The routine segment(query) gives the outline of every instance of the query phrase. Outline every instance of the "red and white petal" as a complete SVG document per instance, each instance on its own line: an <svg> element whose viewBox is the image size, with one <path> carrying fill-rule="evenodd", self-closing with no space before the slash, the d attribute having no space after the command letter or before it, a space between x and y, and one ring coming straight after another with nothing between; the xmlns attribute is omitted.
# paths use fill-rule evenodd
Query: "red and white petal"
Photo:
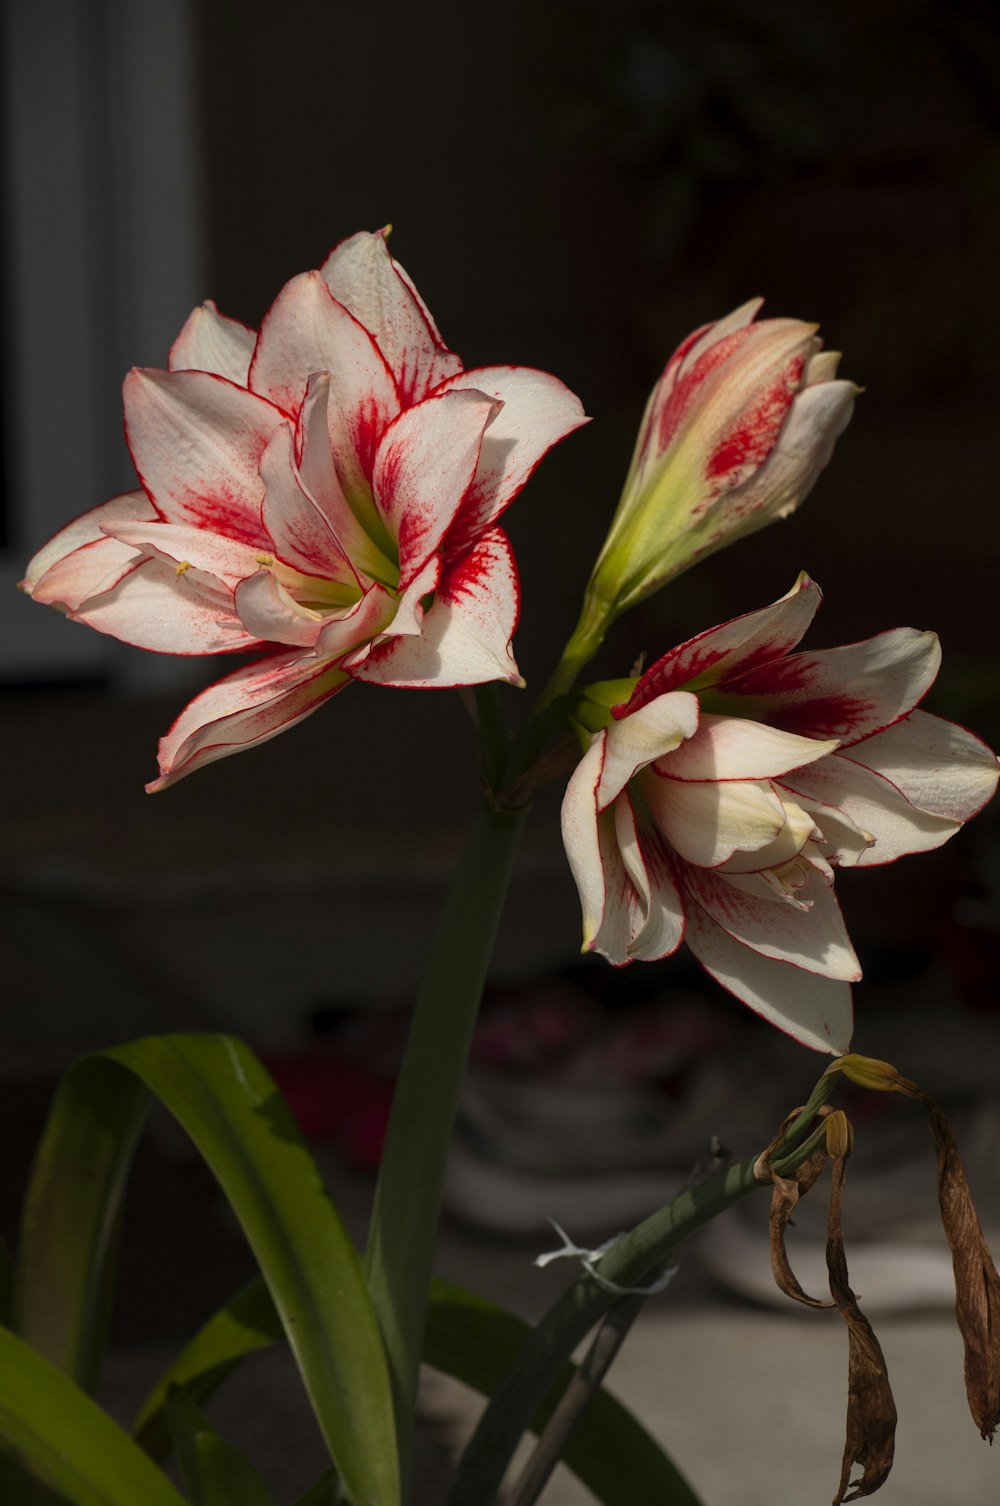
<svg viewBox="0 0 1000 1506"><path fill-rule="evenodd" d="M843 981L858 981L862 973L832 889L813 869L794 895L795 903L788 903L776 890L766 899L710 871L689 866L683 874L685 889L695 898L706 914L735 940L766 957L789 963L807 971Z"/></svg>
<svg viewBox="0 0 1000 1506"><path fill-rule="evenodd" d="M796 395L777 440L763 464L737 489L727 495L728 516L737 520L735 530L728 535L730 540L756 530L794 510L809 492L830 459L837 439L850 421L858 388L851 381L837 380L806 387ZM743 515L747 526L741 527L738 520ZM819 357L837 354L822 352Z"/></svg>
<svg viewBox="0 0 1000 1506"><path fill-rule="evenodd" d="M161 653L183 655L217 654L258 647L258 640L243 627L227 594L205 594L173 565L150 557L141 561L117 586L99 596L91 597L73 614L73 618L133 646Z"/></svg>
<svg viewBox="0 0 1000 1506"><path fill-rule="evenodd" d="M994 796L1000 771L996 757L985 743L961 726L918 709L888 729L851 747L849 759L889 779L917 809L953 821L964 822L974 815Z"/></svg>
<svg viewBox="0 0 1000 1506"><path fill-rule="evenodd" d="M665 755L654 764L655 772L665 777L690 781L774 778L799 766L815 761L838 748L837 739L820 741L795 735L750 719L703 714L696 732L672 752ZM634 719L630 717L615 725L624 726Z"/></svg>
<svg viewBox="0 0 1000 1506"><path fill-rule="evenodd" d="M392 630L394 635L418 634L422 631L425 615L424 598L434 593L439 585L442 573L442 563L439 555L433 555L400 597L397 610L393 619Z"/></svg>
<svg viewBox="0 0 1000 1506"><path fill-rule="evenodd" d="M811 738L838 738L842 750L889 727L912 710L933 683L940 664L940 646L936 634L900 627L860 643L788 656L781 661L727 677L720 691L737 697L748 713L783 729Z"/></svg>
<svg viewBox="0 0 1000 1506"><path fill-rule="evenodd" d="M361 658L367 654L370 641L393 625L397 607L396 597L378 584L373 584L357 604L326 617L316 644L316 654L326 658L343 660L352 650L361 646Z"/></svg>
<svg viewBox="0 0 1000 1506"><path fill-rule="evenodd" d="M589 421L578 398L554 376L526 367L498 366L462 372L442 383L442 390L476 389L504 404L484 436L475 476L449 535L447 552L460 552L493 524L524 486L550 447Z"/></svg>
<svg viewBox="0 0 1000 1506"><path fill-rule="evenodd" d="M196 371L133 370L126 378L123 389L126 435L139 477L165 522L191 523L247 544L266 545L259 512L264 490L259 471L261 455L285 416L269 402L219 377Z"/></svg>
<svg viewBox="0 0 1000 1506"><path fill-rule="evenodd" d="M333 298L319 271L311 271L295 277L283 288L262 322L249 375L250 387L296 416L306 396L308 378L315 373L328 372L337 410L339 442L335 458L355 485L357 476L370 479L372 459L379 435L400 409L399 391L383 356L369 333L345 307Z"/></svg>
<svg viewBox="0 0 1000 1506"><path fill-rule="evenodd" d="M258 660L217 682L191 701L159 744L158 758L160 777L145 787L149 793L160 791L204 765L266 741L302 721L350 681L338 666L297 649Z"/></svg>
<svg viewBox="0 0 1000 1506"><path fill-rule="evenodd" d="M298 471L304 488L327 522L355 571L384 581L395 580L397 572L394 564L373 540L359 519L360 513L385 537L386 546L392 554L392 544L376 511L367 481L359 480L354 494L357 514L347 500L334 461L334 446L331 440L331 427L337 431L337 443L345 456L354 453L344 437L342 413L331 417L330 375L324 372L311 377L297 426L296 442Z"/></svg>
<svg viewBox="0 0 1000 1506"><path fill-rule="evenodd" d="M434 387L461 368L461 359L444 346L438 331L408 278L389 255L384 230L374 233L360 232L337 245L323 264L321 273L335 299L344 305L374 338L396 377L405 405L417 403Z"/></svg>
<svg viewBox="0 0 1000 1506"><path fill-rule="evenodd" d="M391 535L397 540L400 568L400 589L405 589L440 546L476 472L485 430L499 410L495 401L481 392L458 390L434 395L398 416L383 437L376 456L373 479L375 499Z"/></svg>
<svg viewBox="0 0 1000 1506"><path fill-rule="evenodd" d="M639 680L622 714L629 714L662 693L691 685L700 689L724 677L778 660L799 642L811 623L822 598L820 588L803 572L789 593L768 607L743 615L702 633L669 652L651 666Z"/></svg>
<svg viewBox="0 0 1000 1506"><path fill-rule="evenodd" d="M262 522L279 559L304 573L351 585L357 585L357 577L329 522L304 485L295 460L293 435L289 425L281 425L261 457L260 471L265 490L262 506Z"/></svg>
<svg viewBox="0 0 1000 1506"><path fill-rule="evenodd" d="M633 935L629 945L629 960L650 961L672 954L680 944L684 930L684 910L679 892L671 874L668 856L658 833L650 827L638 828L632 803L626 790L613 804L616 839L622 862L634 888L637 902L633 919Z"/></svg>
<svg viewBox="0 0 1000 1506"><path fill-rule="evenodd" d="M158 516L144 491L136 491L114 497L73 520L44 545L30 560L20 589L42 603L74 612L88 597L110 589L137 564L136 549L116 542L106 534L105 527Z"/></svg>
<svg viewBox="0 0 1000 1506"><path fill-rule="evenodd" d="M424 618L421 636L394 636L372 646L363 660L352 658L345 663L358 678L384 684L417 688L473 684L498 679L517 685L523 683L509 649L519 612L519 585L509 542L500 529L488 533L466 558L450 566Z"/></svg>
<svg viewBox="0 0 1000 1506"><path fill-rule="evenodd" d="M685 939L696 958L713 978L758 1014L809 1048L840 1055L848 1050L854 1025L850 983L804 971L786 962L775 961L738 942L712 920L694 900L688 907Z"/></svg>
<svg viewBox="0 0 1000 1506"><path fill-rule="evenodd" d="M245 388L257 334L239 321L220 314L214 301L208 300L191 313L171 348L168 359L169 371L197 370L217 375Z"/></svg>
<svg viewBox="0 0 1000 1506"><path fill-rule="evenodd" d="M959 829L961 822L926 813L911 805L899 789L886 778L837 753L819 763L797 770L783 778L782 785L794 794L838 809L863 832L871 833L876 840L858 856L856 867L878 866L910 853L936 849Z"/></svg>
<svg viewBox="0 0 1000 1506"><path fill-rule="evenodd" d="M315 645L323 625L321 614L299 604L268 569L263 569L240 582L235 591L235 608L247 632L256 640L310 648Z"/></svg>
<svg viewBox="0 0 1000 1506"><path fill-rule="evenodd" d="M607 732L607 743L598 799L601 810L614 800L636 773L660 757L671 756L684 740L695 735L699 722L698 698L686 692L673 692L660 697L631 715L611 724Z"/></svg>
<svg viewBox="0 0 1000 1506"><path fill-rule="evenodd" d="M671 847L687 861L701 867L718 867L737 851L755 852L774 842L787 822L783 807L769 785L750 781L732 781L717 783L692 783L662 779L648 770L640 776L639 790L656 826Z"/></svg>
<svg viewBox="0 0 1000 1506"><path fill-rule="evenodd" d="M240 580L255 573L269 556L258 547L235 541L191 524L165 523L157 520L105 525L105 531L123 545L148 557L158 559L175 568L182 566L181 574L189 566L204 577L211 577L231 592Z"/></svg>
<svg viewBox="0 0 1000 1506"><path fill-rule="evenodd" d="M562 835L570 867L579 893L583 915L584 949L589 948L601 927L605 911L606 891L596 794L600 779L607 736L606 730L597 734L568 781L561 808ZM605 845L616 847L614 814L609 811L604 819Z"/></svg>

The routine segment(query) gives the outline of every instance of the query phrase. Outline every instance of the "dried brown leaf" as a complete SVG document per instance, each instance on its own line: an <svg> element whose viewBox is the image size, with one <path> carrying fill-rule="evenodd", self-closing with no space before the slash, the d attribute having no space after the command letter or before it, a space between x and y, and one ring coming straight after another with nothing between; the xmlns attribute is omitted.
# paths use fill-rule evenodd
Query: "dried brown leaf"
<svg viewBox="0 0 1000 1506"><path fill-rule="evenodd" d="M1000 1421L1000 1280L977 1215L951 1128L939 1105L921 1092L919 1096L927 1109L938 1162L938 1194L944 1230L951 1250L956 1290L956 1317L965 1347L965 1382L970 1410L983 1438L991 1442Z"/></svg>
<svg viewBox="0 0 1000 1506"><path fill-rule="evenodd" d="M831 1301L817 1299L808 1295L800 1285L791 1268L786 1250L785 1235L792 1214L799 1200L812 1186L822 1172L827 1160L826 1147L821 1146L788 1177L783 1177L772 1171L773 1184L770 1217L770 1241L772 1269L776 1283L781 1291L798 1302L817 1308L827 1308L834 1305Z"/></svg>
<svg viewBox="0 0 1000 1506"><path fill-rule="evenodd" d="M848 1402L845 1445L840 1482L833 1506L871 1495L883 1485L892 1467L897 1416L882 1349L850 1286L842 1233L842 1208L846 1157L835 1157L833 1163L827 1245L827 1257L831 1294L849 1330ZM862 1478L851 1483L850 1476L855 1464L862 1469Z"/></svg>

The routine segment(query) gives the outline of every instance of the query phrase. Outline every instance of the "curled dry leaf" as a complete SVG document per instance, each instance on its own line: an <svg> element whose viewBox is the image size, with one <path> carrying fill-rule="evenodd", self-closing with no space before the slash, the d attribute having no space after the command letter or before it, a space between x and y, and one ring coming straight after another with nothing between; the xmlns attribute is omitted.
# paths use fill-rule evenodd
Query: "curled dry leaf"
<svg viewBox="0 0 1000 1506"><path fill-rule="evenodd" d="M977 1215L949 1122L938 1104L920 1091L916 1092L927 1110L938 1161L938 1194L944 1230L951 1250L956 1288L956 1317L965 1347L965 1381L970 1410L983 1438L991 1442L1000 1421L1000 1280Z"/></svg>
<svg viewBox="0 0 1000 1506"><path fill-rule="evenodd" d="M897 1414L882 1349L849 1284L841 1221L846 1155L832 1156L833 1165L827 1240L827 1258L831 1295L849 1330L848 1402L845 1445L840 1482L833 1506L874 1494L887 1479L893 1460ZM855 1463L863 1470L861 1479L851 1483L850 1476Z"/></svg>
<svg viewBox="0 0 1000 1506"><path fill-rule="evenodd" d="M843 1113L825 1109L825 1137L788 1178L779 1175L769 1165L769 1155L777 1140L760 1159L761 1171L770 1175L773 1185L770 1222L772 1268L778 1288L794 1300L815 1308L836 1307L847 1325L849 1337L848 1404L842 1469L834 1506L873 1494L885 1482L892 1466L897 1415L882 1349L850 1286L842 1233L842 1209L846 1162L851 1146L850 1127ZM785 1236L795 1206L821 1174L829 1158L833 1164L827 1235L827 1261L832 1301L820 1300L805 1293L788 1261ZM855 1464L862 1468L861 1478L853 1482L849 1479Z"/></svg>

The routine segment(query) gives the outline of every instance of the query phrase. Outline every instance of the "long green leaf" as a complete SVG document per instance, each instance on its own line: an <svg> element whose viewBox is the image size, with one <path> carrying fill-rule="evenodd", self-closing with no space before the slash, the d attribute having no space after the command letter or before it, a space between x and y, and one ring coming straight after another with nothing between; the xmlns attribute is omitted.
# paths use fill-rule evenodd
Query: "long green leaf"
<svg viewBox="0 0 1000 1506"><path fill-rule="evenodd" d="M259 1278L254 1278L208 1320L171 1364L143 1403L132 1429L132 1435L144 1450L157 1460L167 1459L171 1448L171 1436L165 1420L164 1406L170 1386L179 1385L196 1404L207 1400L241 1358L255 1351L284 1341L284 1330L265 1283Z"/></svg>
<svg viewBox="0 0 1000 1506"><path fill-rule="evenodd" d="M226 1035L178 1035L145 1039L85 1059L69 1073L60 1088L33 1177L16 1283L23 1334L33 1340L41 1333L49 1356L61 1362L96 1348L76 1337L96 1328L89 1311L104 1300L118 1206L134 1138L137 1101L148 1089L178 1119L219 1181L250 1244L272 1296L348 1500L360 1506L399 1506L399 1486L390 1387L380 1335L357 1257L293 1117L269 1075L246 1046ZM38 1271L47 1264L58 1299L53 1317L45 1309L46 1280ZM75 1185L88 1145L96 1157L82 1194Z"/></svg>
<svg viewBox="0 0 1000 1506"><path fill-rule="evenodd" d="M40 1478L72 1506L184 1506L183 1499L168 1479L128 1435L65 1374L6 1328L0 1328L0 1441L11 1450Z"/></svg>
<svg viewBox="0 0 1000 1506"><path fill-rule="evenodd" d="M273 1497L245 1456L215 1431L181 1387L171 1386L166 1402L167 1419L177 1456L194 1506L274 1506Z"/></svg>
<svg viewBox="0 0 1000 1506"><path fill-rule="evenodd" d="M57 1089L28 1182L13 1271L11 1327L88 1392L95 1388L104 1346L114 1281L123 1195L134 1152L148 1108L149 1094L142 1082L113 1063L87 1057L70 1069Z"/></svg>
<svg viewBox="0 0 1000 1506"><path fill-rule="evenodd" d="M698 1498L666 1455L632 1414L607 1392L599 1390L568 1447L563 1461L606 1506L698 1506ZM241 1358L284 1337L265 1285L254 1280L211 1317L161 1377L143 1407L134 1431L138 1441L162 1458L170 1447L162 1424L164 1400L171 1385L180 1381L189 1392L204 1400ZM498 1306L440 1279L432 1284L423 1359L482 1394L491 1395L531 1336L530 1326ZM530 1426L537 1432L545 1425L576 1366L567 1364L533 1419Z"/></svg>

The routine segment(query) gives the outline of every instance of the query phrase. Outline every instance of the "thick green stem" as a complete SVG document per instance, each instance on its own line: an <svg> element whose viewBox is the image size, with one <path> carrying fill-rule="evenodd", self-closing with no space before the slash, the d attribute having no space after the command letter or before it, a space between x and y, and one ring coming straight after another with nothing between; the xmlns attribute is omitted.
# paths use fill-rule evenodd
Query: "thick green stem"
<svg viewBox="0 0 1000 1506"><path fill-rule="evenodd" d="M508 814L484 804L459 863L431 949L393 1101L371 1224L367 1258L368 1283L383 1332L394 1392L404 1494L409 1467L418 1374L447 1155L462 1084L468 1050L514 858L527 810Z"/></svg>
<svg viewBox="0 0 1000 1506"><path fill-rule="evenodd" d="M619 1297L588 1274L575 1281L543 1316L484 1413L462 1458L447 1506L482 1506L495 1500L514 1449L578 1344ZM611 1246L595 1268L602 1279L620 1288L639 1287L667 1260L682 1241L763 1183L756 1180L757 1157L751 1157L680 1194ZM824 1075L770 1159L776 1171L784 1174L802 1159L817 1110L834 1092L838 1075Z"/></svg>

